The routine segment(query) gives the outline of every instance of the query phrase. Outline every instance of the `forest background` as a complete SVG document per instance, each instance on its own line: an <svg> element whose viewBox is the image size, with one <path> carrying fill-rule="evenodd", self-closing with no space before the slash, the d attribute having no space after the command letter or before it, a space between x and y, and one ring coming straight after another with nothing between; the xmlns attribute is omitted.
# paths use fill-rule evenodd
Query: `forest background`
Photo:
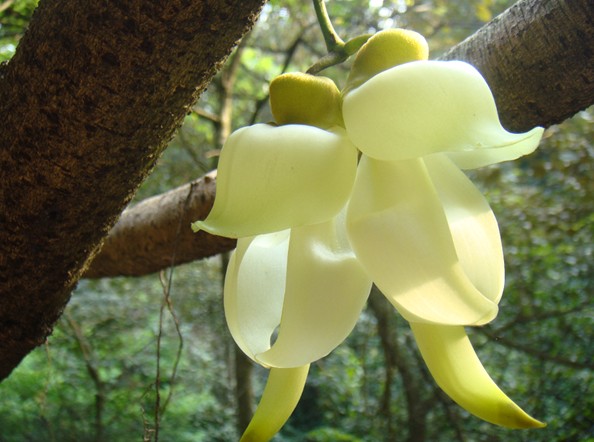
<svg viewBox="0 0 594 442"><path fill-rule="evenodd" d="M373 295L352 336L328 357L313 365L302 401L277 441L594 441L594 349L591 343L594 330L594 266L592 262L594 243L594 110L588 108L564 123L548 128L537 152L527 158L477 171L471 176L488 198L500 223L507 265L506 288L498 320L485 327L469 330L482 361L498 384L527 411L549 425L543 430L511 431L483 423L460 409L439 391L424 367L405 321L379 296ZM140 277L87 278L81 281L48 343L31 353L0 387L0 441L118 441L141 440L188 441L235 441L263 388L266 372L245 362L229 337L222 309L222 277L226 259L225 254ZM326 52L310 2L284 0L267 3L255 28L246 36L188 116L151 175L136 195L133 204L194 180L216 167L218 150L232 129L270 119L267 103L267 83L283 71L304 71ZM327 5L339 34L345 38L392 27L407 27L427 36L434 59L514 3L501 0L383 0L334 0ZM10 59L35 7L35 0L0 1L0 61ZM349 63L330 69L325 75L342 79Z"/></svg>

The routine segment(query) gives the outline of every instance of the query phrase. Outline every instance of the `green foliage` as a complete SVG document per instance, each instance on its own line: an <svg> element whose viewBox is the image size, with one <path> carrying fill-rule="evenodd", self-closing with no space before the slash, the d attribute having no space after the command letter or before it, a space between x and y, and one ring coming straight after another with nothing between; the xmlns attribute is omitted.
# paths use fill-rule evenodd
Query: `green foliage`
<svg viewBox="0 0 594 442"><path fill-rule="evenodd" d="M310 432L304 436L304 441L309 442L361 442L362 440L356 437L343 432L334 428L321 427L323 428L318 428Z"/></svg>
<svg viewBox="0 0 594 442"><path fill-rule="evenodd" d="M7 60L12 57L20 39L21 38L28 23L39 0L5 0L0 3L0 62Z"/></svg>
<svg viewBox="0 0 594 442"><path fill-rule="evenodd" d="M158 316L164 291L158 278L154 276L140 279L124 278L95 281L83 281L75 293L66 313L46 347L33 352L12 376L1 385L0 417L1 441L127 441L150 433L154 423L156 364L156 337L158 333ZM175 384L170 381L179 341L171 316L166 315L162 333L160 365L161 369L161 406L165 401L168 393L172 390L172 397L161 416L160 435L162 440L189 441L232 440L235 434L225 362L229 343L224 331L219 281L220 265L216 259L177 268L174 275L174 303L183 338L184 352L177 368ZM75 335L70 319L80 327L84 341ZM93 380L89 367L97 371L100 383ZM85 341L88 346L87 355L81 349ZM99 404L97 395L103 395L103 403Z"/></svg>
<svg viewBox="0 0 594 442"><path fill-rule="evenodd" d="M556 127L548 129L542 146L528 158L473 173L473 179L481 185L500 222L507 264L506 289L497 321L486 327L474 329L471 338L488 370L503 389L532 415L549 423L545 430L511 431L483 423L457 407L437 389L417 353L408 325L394 313L388 325L395 362L387 361L373 310L368 307L348 341L313 367L302 400L285 429L274 441L499 441L594 440L594 348L591 344L594 327L594 260L594 113L591 109ZM226 330L221 299L221 268L219 258L175 268L170 295L177 322L166 308L161 333L160 356L157 360L160 313L165 293L158 275L80 282L64 316L46 346L33 352L0 387L0 442L43 441L104 441L154 440L157 364L160 368L160 439L170 441L236 441L233 347ZM259 23L240 52L241 62L233 77L233 128L271 118L266 106L268 81L283 71L304 71L325 53L324 41L314 23L313 8L306 2L294 0L272 1L266 5ZM418 1L408 0L337 0L328 2L328 9L343 40L391 26L406 26L428 36L434 58L513 2L500 0ZM137 196L137 200L180 186L216 166L221 123L207 117L220 117L224 92L222 78L216 78L199 102ZM0 14L0 60L10 57L37 2L16 0ZM258 368L253 375L254 390L260 395L267 372ZM322 74L336 77L346 66L336 66ZM179 328L184 347L173 377L180 342Z"/></svg>

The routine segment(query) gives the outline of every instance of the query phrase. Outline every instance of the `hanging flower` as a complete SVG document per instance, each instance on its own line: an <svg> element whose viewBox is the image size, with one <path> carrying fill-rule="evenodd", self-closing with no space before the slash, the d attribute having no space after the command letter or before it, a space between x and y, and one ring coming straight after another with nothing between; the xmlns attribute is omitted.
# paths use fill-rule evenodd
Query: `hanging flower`
<svg viewBox="0 0 594 442"><path fill-rule="evenodd" d="M481 365L465 333L464 326L486 324L496 316L504 282L503 256L497 222L485 198L461 171L517 158L535 150L543 131L540 127L523 134L511 134L501 127L492 95L482 76L467 63L427 61L427 43L418 33L394 29L376 34L359 50L342 95L330 79L290 73L273 80L270 91L272 111L277 125L257 125L235 131L224 146L220 159L217 195L213 209L205 221L195 222L193 228L240 239L230 261L225 286L225 311L230 330L239 347L256 362L272 369L262 402L242 440L268 441L290 416L301 394L310 363L323 357L341 343L352 330L367 299L373 281L405 319L409 321L424 360L437 383L454 401L484 420L512 428L538 427L544 425L528 416L499 389Z"/></svg>

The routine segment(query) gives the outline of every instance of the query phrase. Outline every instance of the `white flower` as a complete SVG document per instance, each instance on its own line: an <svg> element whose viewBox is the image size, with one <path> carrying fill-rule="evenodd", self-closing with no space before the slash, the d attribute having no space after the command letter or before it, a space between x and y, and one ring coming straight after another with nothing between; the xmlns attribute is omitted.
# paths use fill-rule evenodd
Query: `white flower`
<svg viewBox="0 0 594 442"><path fill-rule="evenodd" d="M409 321L425 362L441 388L463 407L487 421L514 428L541 426L503 394L482 367L462 326L486 324L496 316L504 282L503 255L497 221L483 196L461 170L514 159L534 151L543 132L540 127L523 134L510 134L500 125L493 96L479 72L466 63L426 61L425 39L408 31L397 30L378 33L362 48L355 61L343 97L328 79L296 74L284 75L270 85L272 109L279 126L257 125L232 133L221 154L217 195L212 212L206 220L193 226L219 235L239 238L237 248L230 261L225 286L225 310L230 331L241 349L256 362L275 370L289 370L271 377L270 391L293 391L282 412L272 419L258 412L244 440L268 440L282 425L296 405L310 363L328 354L350 334L367 299L373 281L405 319ZM273 393L265 394L263 401L270 405Z"/></svg>

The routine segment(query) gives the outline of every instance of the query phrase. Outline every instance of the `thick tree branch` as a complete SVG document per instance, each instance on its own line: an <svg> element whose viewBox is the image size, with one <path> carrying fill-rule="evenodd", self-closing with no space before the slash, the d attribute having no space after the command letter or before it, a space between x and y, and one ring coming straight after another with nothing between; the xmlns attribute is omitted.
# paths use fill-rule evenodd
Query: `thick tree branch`
<svg viewBox="0 0 594 442"><path fill-rule="evenodd" d="M138 276L155 272L168 267L215 255L235 247L235 240L210 235L204 232L194 233L190 227L192 221L205 218L212 206L215 194L215 174L209 174L197 180L160 195L145 200L125 210L105 241L102 249L84 275L87 279L121 275Z"/></svg>
<svg viewBox="0 0 594 442"><path fill-rule="evenodd" d="M561 121L594 103L594 3L589 0L522 0L472 36L452 49L442 58L466 60L476 66L486 76L498 102L503 123L510 130L524 130L538 125L547 127ZM213 250L225 251L232 247L234 243L206 235L199 241L195 241L184 256L184 260L198 259L211 254ZM94 276L114 276L122 274L129 274L127 268L118 269L116 259L112 258L114 266ZM154 261L149 257L138 257L140 263L135 266L135 274L147 274L158 269L148 265L143 272L141 262ZM102 253L118 256L109 249L115 242L107 241ZM124 248L128 238L119 234L120 249ZM144 228L153 229L150 225L138 225L135 229L141 233ZM207 202L213 194L202 196ZM211 187L203 187L204 191L212 192ZM127 216L123 216L122 221L128 223ZM202 198L194 198L197 203ZM187 229L184 233L190 235Z"/></svg>
<svg viewBox="0 0 594 442"><path fill-rule="evenodd" d="M522 0L510 8L443 56L443 59L466 60L475 66L485 77L495 95L502 124L510 130L521 132L536 126L547 127L561 122L594 103L594 2L590 0Z"/></svg>
<svg viewBox="0 0 594 442"><path fill-rule="evenodd" d="M82 0L42 0L12 60L0 72L0 112L3 125L0 135L0 379L5 378L29 351L44 342L67 301L88 260L150 170L183 118L236 42L251 26L264 0L223 0L148 2L144 0L101 2Z"/></svg>

